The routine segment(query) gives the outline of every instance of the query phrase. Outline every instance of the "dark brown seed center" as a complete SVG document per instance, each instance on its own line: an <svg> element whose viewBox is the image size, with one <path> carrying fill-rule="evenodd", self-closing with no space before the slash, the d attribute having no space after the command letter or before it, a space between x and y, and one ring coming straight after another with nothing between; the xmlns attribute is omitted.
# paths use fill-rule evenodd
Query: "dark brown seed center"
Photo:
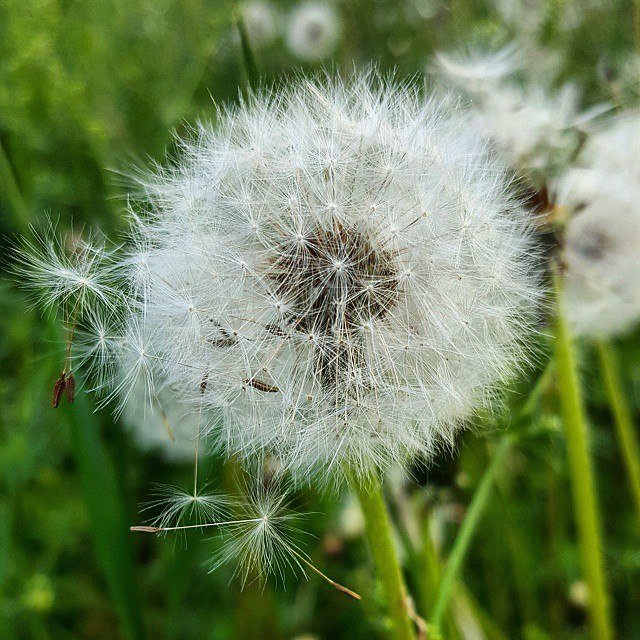
<svg viewBox="0 0 640 640"><path fill-rule="evenodd" d="M297 332L317 337L323 346L318 364L325 382L336 381L336 371L346 367L358 366L358 353L362 340L362 326L369 321L383 317L395 304L398 294L397 262L395 253L355 227L346 227L336 222L331 230L318 229L282 244L268 269L269 277L275 284L275 297L283 300L287 310L284 327L289 332Z"/></svg>

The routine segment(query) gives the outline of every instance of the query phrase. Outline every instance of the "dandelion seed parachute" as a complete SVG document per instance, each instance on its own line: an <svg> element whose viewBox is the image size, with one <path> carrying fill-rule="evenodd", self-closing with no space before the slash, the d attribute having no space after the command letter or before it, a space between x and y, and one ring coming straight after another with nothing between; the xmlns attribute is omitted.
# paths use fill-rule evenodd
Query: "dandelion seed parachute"
<svg viewBox="0 0 640 640"><path fill-rule="evenodd" d="M478 49L461 52L448 53L438 52L432 65L433 71L465 92L481 92L490 91L495 88L497 84L513 74L521 65L522 61L516 43L512 43L494 52Z"/></svg>
<svg viewBox="0 0 640 640"><path fill-rule="evenodd" d="M347 81L298 82L295 86L265 94L219 114L217 129L202 124L175 166L140 180L149 215L133 224L134 249L121 265L128 278L124 336L119 344L120 377L110 383L125 398L143 375L149 398L169 389L191 411L202 411L210 440L226 452L251 461L267 450L279 457L282 467L298 477L317 475L333 479L345 465L361 473L418 455L428 458L438 447L451 444L458 426L477 408L487 405L527 352L522 342L531 326L531 308L539 293L527 215L509 193L509 179L465 114L445 98L424 98L418 89L368 74Z"/></svg>

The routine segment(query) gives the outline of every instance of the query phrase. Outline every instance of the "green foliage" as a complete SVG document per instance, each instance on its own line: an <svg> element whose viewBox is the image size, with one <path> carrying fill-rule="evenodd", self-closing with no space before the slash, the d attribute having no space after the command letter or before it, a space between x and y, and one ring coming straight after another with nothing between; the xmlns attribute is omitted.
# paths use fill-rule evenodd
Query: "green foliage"
<svg viewBox="0 0 640 640"><path fill-rule="evenodd" d="M370 597L358 605L311 575L309 581L288 579L287 586L251 584L242 594L227 569L208 575L203 565L218 543L193 534L184 539L134 537L127 528L142 521L138 509L155 482L189 484L191 469L139 451L118 420L79 393L75 405L54 411L49 398L63 358L54 318L40 318L9 277L0 287L0 637L14 640L269 639L293 638L304 633L324 638L369 638L384 634L380 589L366 572L366 547L340 524L345 515L343 497L298 491L295 505L312 512L305 526L314 536L306 546L315 563L335 579ZM98 227L117 241L122 224L122 198L136 184L130 175L173 152L172 132L184 133L200 118L216 118L210 101L235 101L244 89L243 68L250 59L266 84L293 76L302 65L308 73L319 73L321 63L303 65L288 52L284 33L260 48L238 35L230 0L0 0L0 269L8 270L12 237L49 214L64 227ZM407 548L405 570L420 616L442 622L445 610L463 611L488 639L585 638L585 604L580 598L581 568L570 495L569 470L554 367L546 368L553 345L546 338L538 352L539 365L524 373L509 392L498 416L481 416L452 454L444 452L430 470L414 469L418 487L394 499L393 518L400 524L404 498L430 523L439 544L426 546L414 540L416 523L409 521L399 537ZM335 3L343 19L343 36L336 53L323 64L341 70L372 63L406 76L423 73L434 50L451 50L457 44L508 43L519 29L496 11L496 1L355 0ZM586 344L578 346L604 541L606 571L617 638L640 637L640 560L637 516L616 434L596 354ZM584 106L622 96L623 103L637 106L639 79L624 80L632 55L631 1L581 3L555 0L542 21L527 32L527 45L554 58L552 85L573 78L583 91ZM617 363L636 436L640 417L640 332L616 344ZM491 467L492 445L508 432L512 442L499 467ZM463 637L463 626L452 612L442 626L447 638ZM203 473L220 486L226 483L221 461L215 459ZM294 0L275 1L282 22ZM570 8L581 13L576 27L566 28Z"/></svg>

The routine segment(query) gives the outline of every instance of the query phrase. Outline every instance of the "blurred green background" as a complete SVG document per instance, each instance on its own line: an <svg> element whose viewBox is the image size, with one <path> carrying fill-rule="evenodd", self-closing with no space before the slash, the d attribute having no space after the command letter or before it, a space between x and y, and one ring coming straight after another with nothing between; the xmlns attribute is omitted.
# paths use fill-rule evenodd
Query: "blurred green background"
<svg viewBox="0 0 640 640"><path fill-rule="evenodd" d="M153 483L187 483L191 467L165 461L160 452L141 453L128 431L105 410L94 413L90 399L81 395L73 407L50 408L50 387L59 374L61 340L54 318L41 318L8 276L0 284L0 637L4 639L140 639L367 638L384 636L366 550L347 496L299 492L295 505L311 513L304 527L316 536L305 544L314 561L336 579L371 596L356 604L314 578L240 588L228 568L209 575L204 564L217 544L198 535L185 539L134 537L127 528L140 521L138 506L149 498ZM201 118L213 120L212 101L234 101L246 89L241 48L231 3L208 0L0 0L0 269L8 270L10 243L49 214L63 228L97 227L116 240L124 225L122 213L129 175L174 151L173 137ZM433 52L486 42L498 47L516 38L533 61L539 53L549 64L549 85L575 78L582 90L584 107L610 98L610 79L634 67L632 3L615 0L526 2L532 23L509 19L509 3L462 0L347 0L331 4L341 23L336 47L316 62L301 61L286 45L286 21L297 2L274 2L275 36L252 46L260 75L268 83L305 69L314 72L322 65L347 71L372 62L403 75L424 74ZM473 546L455 606L468 608L472 619L486 621L472 638L586 638L584 586L580 581L563 440L552 398L533 438L511 452ZM598 371L586 346L582 358L604 530L606 560L619 639L640 638L640 552L638 530ZM407 499L426 501L437 515L443 548L451 540L487 459L487 439L470 431L453 456L440 458ZM621 344L627 393L637 417L640 404L640 333ZM226 481L222 462L210 459L206 473L219 484ZM416 594L428 589L416 571L408 580ZM624 80L634 101L640 75Z"/></svg>

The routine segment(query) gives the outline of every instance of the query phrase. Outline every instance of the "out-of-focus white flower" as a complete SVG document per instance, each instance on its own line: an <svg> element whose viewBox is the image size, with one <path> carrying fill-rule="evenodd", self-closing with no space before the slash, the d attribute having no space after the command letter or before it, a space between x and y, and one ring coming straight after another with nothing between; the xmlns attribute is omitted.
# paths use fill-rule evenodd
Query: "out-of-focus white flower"
<svg viewBox="0 0 640 640"><path fill-rule="evenodd" d="M628 111L610 120L606 125L593 133L590 137L581 156L581 163L599 172L607 180L611 178L621 178L627 181L629 188L640 197L640 164L637 160L640 156L640 111Z"/></svg>
<svg viewBox="0 0 640 640"><path fill-rule="evenodd" d="M579 109L579 95L576 85L568 84L555 93L533 80L535 73L528 73L529 81L523 85L510 76L523 62L514 43L493 54L475 52L444 55L438 54L433 69L470 100L477 113L477 124L501 149L512 169L529 180L532 186L538 188L565 169L576 154L584 138L583 127L606 109L603 105L581 113Z"/></svg>
<svg viewBox="0 0 640 640"><path fill-rule="evenodd" d="M341 33L341 20L336 10L332 5L321 2L310 1L302 3L295 8L290 16L287 37L287 45L291 52L298 57L307 61L315 61L320 60L332 54L338 43Z"/></svg>
<svg viewBox="0 0 640 640"><path fill-rule="evenodd" d="M204 429L203 416L195 409L183 404L170 389L164 389L150 397L144 386L144 382L140 379L125 402L122 417L124 424L130 431L141 451L159 451L167 460L177 462L194 461L198 431Z"/></svg>
<svg viewBox="0 0 640 640"><path fill-rule="evenodd" d="M427 21L434 17L443 6L442 0L410 0L405 8L405 12L410 23L414 23L418 21ZM394 3L383 8L388 9L392 7Z"/></svg>
<svg viewBox="0 0 640 640"><path fill-rule="evenodd" d="M517 45L513 43L497 51L491 51L478 49L462 52L447 53L437 52L433 66L434 71L448 83L460 89L465 93L490 92L495 85L509 76L521 66L522 61L518 53Z"/></svg>
<svg viewBox="0 0 640 640"><path fill-rule="evenodd" d="M358 503L352 495L349 495L340 513L340 530L346 539L351 539L359 537L364 532L364 520L362 512Z"/></svg>
<svg viewBox="0 0 640 640"><path fill-rule="evenodd" d="M577 333L593 336L605 336L625 332L640 320L640 194L640 169L637 160L640 149L640 113L630 112L611 120L607 126L592 134L580 157L580 165L567 173L557 185L558 201L572 215L567 226L564 256L566 272L566 300L567 314Z"/></svg>
<svg viewBox="0 0 640 640"><path fill-rule="evenodd" d="M640 320L640 207L624 190L626 185L614 181L569 221L566 232L564 253L566 313L578 334L594 336L606 336L624 332Z"/></svg>
<svg viewBox="0 0 640 640"><path fill-rule="evenodd" d="M535 0L493 0L493 4L503 21L513 28L523 38L539 41L541 30L547 25L551 23L561 31L573 31L582 25L586 16L590 10L602 8L602 0L566 0L561 3L552 4Z"/></svg>
<svg viewBox="0 0 640 640"><path fill-rule="evenodd" d="M616 80L620 90L623 94L632 98L637 105L637 98L640 94L640 55L637 53L632 53L622 60L620 67L619 76Z"/></svg>
<svg viewBox="0 0 640 640"><path fill-rule="evenodd" d="M577 607L585 609L588 605L589 596L588 585L583 581L575 581L570 585L569 594L568 594L570 602Z"/></svg>
<svg viewBox="0 0 640 640"><path fill-rule="evenodd" d="M556 94L551 94L542 87L535 85L523 88L514 84L504 84L485 97L479 105L478 123L497 143L512 167L520 172L541 174L546 178L557 174L558 170L566 166L579 148L581 137L579 128L586 119L579 111L579 96L575 85L567 85Z"/></svg>
<svg viewBox="0 0 640 640"><path fill-rule="evenodd" d="M279 28L279 20L275 7L269 2L261 0L256 0L242 5L241 10L242 15L249 40L252 46L259 47L267 46L272 43L278 34Z"/></svg>

